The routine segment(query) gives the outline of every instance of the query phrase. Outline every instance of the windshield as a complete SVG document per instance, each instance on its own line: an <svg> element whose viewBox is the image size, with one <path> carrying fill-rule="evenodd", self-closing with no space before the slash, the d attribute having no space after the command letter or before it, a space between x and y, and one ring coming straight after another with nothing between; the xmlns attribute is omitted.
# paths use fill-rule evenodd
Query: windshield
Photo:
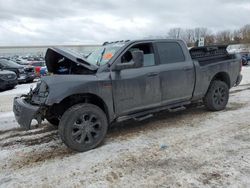
<svg viewBox="0 0 250 188"><path fill-rule="evenodd" d="M103 46L99 48L95 51L90 54L87 58L88 62L92 64L99 65L103 65L109 62L109 61L122 46L124 46L124 43L118 43L120 44L115 44L104 46Z"/></svg>

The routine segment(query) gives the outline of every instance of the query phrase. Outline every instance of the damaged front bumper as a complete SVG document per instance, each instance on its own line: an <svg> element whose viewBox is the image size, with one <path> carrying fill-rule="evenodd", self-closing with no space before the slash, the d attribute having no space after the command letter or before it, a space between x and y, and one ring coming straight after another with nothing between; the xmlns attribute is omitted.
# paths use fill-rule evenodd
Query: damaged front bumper
<svg viewBox="0 0 250 188"><path fill-rule="evenodd" d="M41 123L41 119L40 108L41 107L27 103L23 97L15 97L14 100L13 106L13 110L16 119L19 124L23 129L28 130L30 129L32 120L35 119L39 122L37 123Z"/></svg>

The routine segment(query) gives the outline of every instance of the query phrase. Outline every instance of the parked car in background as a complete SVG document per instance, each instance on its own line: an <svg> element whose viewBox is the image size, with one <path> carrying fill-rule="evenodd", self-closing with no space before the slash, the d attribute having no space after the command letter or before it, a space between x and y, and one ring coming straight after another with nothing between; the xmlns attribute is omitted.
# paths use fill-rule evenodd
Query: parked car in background
<svg viewBox="0 0 250 188"><path fill-rule="evenodd" d="M20 58L16 58L11 60L21 65L28 65L29 63L28 64L27 60Z"/></svg>
<svg viewBox="0 0 250 188"><path fill-rule="evenodd" d="M45 65L45 61L43 57L39 56L35 57L37 56L32 56L22 57L16 56L18 57L13 57L10 59L8 60L11 60L21 65L29 65L34 67L35 71L35 73L36 77L40 77L40 71L41 67L44 67Z"/></svg>
<svg viewBox="0 0 250 188"><path fill-rule="evenodd" d="M0 91L8 89L12 89L13 88L18 84L17 77L16 73L11 71L3 70L0 69Z"/></svg>
<svg viewBox="0 0 250 188"><path fill-rule="evenodd" d="M248 65L248 64L250 61L250 53L242 53L241 56L242 65Z"/></svg>
<svg viewBox="0 0 250 188"><path fill-rule="evenodd" d="M44 66L40 68L40 76L44 76L48 75L48 71L46 66Z"/></svg>
<svg viewBox="0 0 250 188"><path fill-rule="evenodd" d="M34 67L35 71L35 73L36 77L40 77L41 76L40 73L41 67L47 66L45 65L45 61L32 61L28 63L30 65Z"/></svg>
<svg viewBox="0 0 250 188"><path fill-rule="evenodd" d="M34 67L30 66L20 65L10 60L4 59L0 59L0 69L5 70L7 70L12 71L16 73L18 82L20 83L31 82L35 79L36 75L35 74Z"/></svg>

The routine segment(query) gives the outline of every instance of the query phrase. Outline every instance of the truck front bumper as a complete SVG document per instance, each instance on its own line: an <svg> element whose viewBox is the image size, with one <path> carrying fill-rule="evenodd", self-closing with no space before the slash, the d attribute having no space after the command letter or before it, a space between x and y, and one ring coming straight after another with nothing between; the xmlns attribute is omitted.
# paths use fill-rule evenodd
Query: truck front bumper
<svg viewBox="0 0 250 188"><path fill-rule="evenodd" d="M23 129L28 130L30 129L32 120L34 119L38 119L39 118L39 114L38 114L40 107L38 106L32 105L28 103L21 97L16 97L15 99L14 97L13 110L15 117L18 123Z"/></svg>

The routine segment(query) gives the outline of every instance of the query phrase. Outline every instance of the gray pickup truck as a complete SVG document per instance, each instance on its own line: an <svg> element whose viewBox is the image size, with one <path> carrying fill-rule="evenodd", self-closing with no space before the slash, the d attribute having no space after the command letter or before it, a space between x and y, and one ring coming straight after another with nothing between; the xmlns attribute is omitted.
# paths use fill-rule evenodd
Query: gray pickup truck
<svg viewBox="0 0 250 188"><path fill-rule="evenodd" d="M52 124L59 126L59 133L64 143L70 148L77 151L86 151L94 148L101 144L111 123L132 119L140 121L150 117L155 113L163 110L176 111L181 110L192 103L203 101L208 110L217 111L225 109L228 102L230 88L239 84L242 78L241 73L241 63L239 58L227 52L227 46L217 46L194 48L188 49L185 43L180 40L139 40L137 41L124 41L105 43L94 52L85 57L70 51L56 48L49 48L45 56L47 68L51 75L42 78L36 87L27 94L14 99L13 109L17 121L24 129L30 129L32 120L36 119L40 124L45 119Z"/></svg>

